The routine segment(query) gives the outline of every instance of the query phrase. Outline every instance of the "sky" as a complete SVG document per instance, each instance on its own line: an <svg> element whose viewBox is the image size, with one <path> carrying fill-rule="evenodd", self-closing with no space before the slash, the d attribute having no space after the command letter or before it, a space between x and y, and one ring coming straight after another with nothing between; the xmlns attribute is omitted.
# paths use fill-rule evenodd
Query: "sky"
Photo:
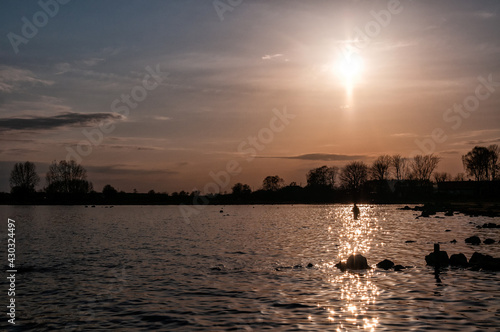
<svg viewBox="0 0 500 332"><path fill-rule="evenodd" d="M325 165L339 167L355 160L371 163L377 156L385 154L407 156L434 153L442 157L437 171L453 173L463 172L461 156L474 147L500 143L500 2L487 0L407 1L266 1L232 0L198 1L66 0L18 1L4 0L0 6L0 191L10 191L8 177L15 162L33 161L42 180L37 189L45 187L45 174L51 162L71 158L82 164L97 192L107 183L120 190L146 192L151 189L158 192L191 191L228 191L237 182L247 183L256 191L267 175L279 175L288 183L306 184L307 170Z"/></svg>

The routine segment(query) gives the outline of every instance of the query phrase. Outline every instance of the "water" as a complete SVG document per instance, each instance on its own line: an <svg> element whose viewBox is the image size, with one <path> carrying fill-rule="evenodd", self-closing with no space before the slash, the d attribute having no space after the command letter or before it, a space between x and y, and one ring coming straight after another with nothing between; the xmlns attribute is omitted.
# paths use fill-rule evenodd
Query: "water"
<svg viewBox="0 0 500 332"><path fill-rule="evenodd" d="M478 331L497 330L500 326L500 273L447 268L436 278L433 269L425 266L424 256L433 250L433 243L440 241L442 249L450 254L462 252L469 258L474 251L500 257L500 229L476 229L474 225L489 222L500 223L498 218L471 218L459 215L443 219L427 218L415 219L416 212L399 210L394 206L361 206L361 219L352 220L351 206L340 205L304 206L275 206L225 206L206 206L186 224L177 206L125 206L86 208L82 206L1 206L0 215L4 223L0 230L3 258L6 263L7 216L16 220L16 265L19 270L16 277L16 326L12 329L3 313L0 329L46 331L60 330L77 331L117 329L123 331L226 331L365 330L369 331L420 330ZM399 272L376 269L362 273L340 272L333 265L353 252L363 253L371 266L386 258L411 268ZM474 246L465 244L463 239L474 234L495 239L497 244ZM7 304L7 281L2 277L2 308Z"/></svg>

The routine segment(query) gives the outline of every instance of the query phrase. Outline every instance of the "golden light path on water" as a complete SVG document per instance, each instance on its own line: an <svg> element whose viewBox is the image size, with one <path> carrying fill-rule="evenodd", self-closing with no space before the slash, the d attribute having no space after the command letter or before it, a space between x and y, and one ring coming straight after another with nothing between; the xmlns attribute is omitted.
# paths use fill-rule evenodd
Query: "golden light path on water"
<svg viewBox="0 0 500 332"><path fill-rule="evenodd" d="M327 319L333 323L337 323L337 331L345 331L355 329L363 329L369 331L375 331L379 321L379 317L373 317L373 311L367 315L370 306L374 308L379 291L376 285L372 282L373 270L364 270L362 271L349 271L332 274L328 280L334 289L337 288L340 292L340 306L336 306L336 310L331 307L324 307L328 314ZM340 261L345 262L350 255L358 253L366 257L372 245L374 234L378 228L378 221L376 217L370 215L370 206L359 206L361 214L357 220L353 219L352 205L341 209L337 208L333 210L331 215L332 223L340 223L338 234L334 234L331 226L328 230L333 237L338 237L338 255L335 261L329 262L328 267L335 269L334 265Z"/></svg>

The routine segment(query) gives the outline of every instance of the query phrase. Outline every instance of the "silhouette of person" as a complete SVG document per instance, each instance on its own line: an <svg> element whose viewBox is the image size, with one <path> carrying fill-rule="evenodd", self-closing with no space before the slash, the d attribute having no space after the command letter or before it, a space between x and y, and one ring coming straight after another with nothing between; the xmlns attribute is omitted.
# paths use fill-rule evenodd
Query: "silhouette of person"
<svg viewBox="0 0 500 332"><path fill-rule="evenodd" d="M353 215L355 220L358 220L360 212L359 208L357 207L356 203L354 203L354 207L352 209Z"/></svg>

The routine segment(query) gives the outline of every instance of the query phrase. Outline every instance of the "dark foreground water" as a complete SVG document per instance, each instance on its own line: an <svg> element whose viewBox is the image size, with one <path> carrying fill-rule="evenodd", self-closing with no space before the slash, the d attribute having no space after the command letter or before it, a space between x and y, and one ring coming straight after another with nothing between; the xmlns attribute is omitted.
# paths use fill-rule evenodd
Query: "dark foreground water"
<svg viewBox="0 0 500 332"><path fill-rule="evenodd" d="M311 331L380 330L492 331L500 329L500 273L447 268L436 278L433 269L425 266L424 256L433 249L433 243L438 241L449 254L464 252L469 259L474 250L500 257L500 229L476 229L474 225L489 222L500 223L498 218L471 218L460 215L443 218L415 219L416 212L397 210L395 206L361 206L361 220L353 221L349 205L300 206L226 206L220 214L221 207L207 206L186 221L177 207L153 206L124 206L87 208L80 206L0 206L2 225L0 230L3 273L1 294L3 313L0 329L44 331L62 330L77 331L117 329L123 331L258 331L262 330L283 331L307 330ZM14 328L7 322L7 217L16 219L16 324ZM361 252L372 266L384 258L412 267L400 272L375 269L362 273L341 272L332 266L340 259L344 259L352 252ZM474 234L495 239L495 245L466 246L463 239ZM305 268L308 263L314 264L314 268Z"/></svg>

